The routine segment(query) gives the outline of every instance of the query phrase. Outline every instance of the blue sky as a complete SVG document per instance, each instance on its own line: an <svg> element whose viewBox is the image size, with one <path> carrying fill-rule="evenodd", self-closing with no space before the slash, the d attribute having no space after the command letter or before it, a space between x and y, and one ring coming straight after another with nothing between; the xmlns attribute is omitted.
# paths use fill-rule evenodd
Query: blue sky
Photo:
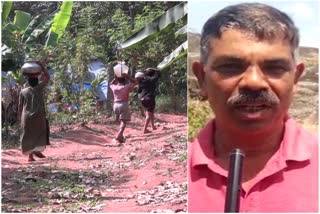
<svg viewBox="0 0 320 214"><path fill-rule="evenodd" d="M295 0L288 1L284 1L256 0L256 2L267 4L277 8L288 14L294 21L296 25L300 31L300 42L301 46L319 47L320 29L319 12L320 14L320 5L319 1L315 0L311 1L293 1ZM202 26L209 17L224 7L232 4L236 4L242 2L254 2L251 0L243 1L237 0L228 0L224 1L218 0L204 1L192 0L188 0L188 27L189 31L201 33Z"/></svg>

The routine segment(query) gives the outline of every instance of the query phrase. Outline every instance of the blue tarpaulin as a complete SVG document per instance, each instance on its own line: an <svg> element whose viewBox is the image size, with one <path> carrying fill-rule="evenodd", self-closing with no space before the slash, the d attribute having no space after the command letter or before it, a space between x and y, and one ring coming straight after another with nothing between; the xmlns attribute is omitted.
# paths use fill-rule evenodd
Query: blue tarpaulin
<svg viewBox="0 0 320 214"><path fill-rule="evenodd" d="M90 84L83 84L84 89L86 89L90 90L91 86Z"/></svg>
<svg viewBox="0 0 320 214"><path fill-rule="evenodd" d="M90 84L99 73L103 71L105 72L109 72L109 70L105 67L104 63L98 60L93 62L92 62L88 65L89 69L89 70L86 75L85 78L83 86L84 89L89 90L91 89L91 84ZM106 101L108 98L108 89L109 91L108 81L104 81L101 85L97 87L97 96L98 100L102 101ZM80 92L80 88L79 84L73 84L72 87L72 91L76 93ZM51 112L57 112L57 108L55 106L56 103L52 103L48 106ZM72 74L71 70L71 66L68 71L71 75ZM73 106L74 110L78 106ZM64 85L60 87L64 88Z"/></svg>
<svg viewBox="0 0 320 214"><path fill-rule="evenodd" d="M97 90L97 94L99 98L99 100L107 100L108 96L108 93L109 87L107 83L103 83L105 84L99 86Z"/></svg>

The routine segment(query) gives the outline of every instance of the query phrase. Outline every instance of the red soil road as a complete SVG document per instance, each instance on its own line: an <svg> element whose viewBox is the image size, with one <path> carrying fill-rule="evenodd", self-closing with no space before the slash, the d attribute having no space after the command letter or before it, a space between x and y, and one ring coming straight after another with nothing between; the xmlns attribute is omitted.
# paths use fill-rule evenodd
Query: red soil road
<svg viewBox="0 0 320 214"><path fill-rule="evenodd" d="M96 123L90 122L86 126L76 125L64 132L59 132L59 127L51 127L51 136L61 135L60 137L50 138L51 145L43 152L48 158L31 163L27 163L27 157L21 154L21 151L16 149L2 150L2 174L6 175L6 169L40 166L55 166L68 168L71 170L82 170L84 171L108 169L114 174L120 175L119 179L123 181L116 184L110 183L106 184L105 188L98 189L103 197L103 205L100 212L150 212L155 211L160 212L169 210L175 212L186 211L187 191L177 190L174 185L186 185L186 160L181 156L186 155L187 125L187 117L183 115L164 114L156 114L156 125L157 129L147 134L142 134L143 122L143 118L137 115L133 115L131 121L127 126L124 134L127 139L125 143L121 146L117 146L113 139L118 130L118 124L114 123L112 118L102 119ZM165 189L170 192L161 196L160 192ZM161 197L166 197L167 200L162 201ZM174 199L169 197L176 194ZM149 195L145 196L149 191ZM120 167L124 165L127 167Z"/></svg>

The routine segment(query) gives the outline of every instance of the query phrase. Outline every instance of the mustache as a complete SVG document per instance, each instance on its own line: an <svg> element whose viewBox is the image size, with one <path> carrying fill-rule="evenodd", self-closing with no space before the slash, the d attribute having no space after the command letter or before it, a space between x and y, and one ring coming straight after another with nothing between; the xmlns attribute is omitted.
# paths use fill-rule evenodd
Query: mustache
<svg viewBox="0 0 320 214"><path fill-rule="evenodd" d="M262 91L242 90L244 91L240 91L240 93L231 97L227 100L227 104L231 106L251 105L266 105L272 107L278 105L280 101L279 100L276 96L266 91Z"/></svg>

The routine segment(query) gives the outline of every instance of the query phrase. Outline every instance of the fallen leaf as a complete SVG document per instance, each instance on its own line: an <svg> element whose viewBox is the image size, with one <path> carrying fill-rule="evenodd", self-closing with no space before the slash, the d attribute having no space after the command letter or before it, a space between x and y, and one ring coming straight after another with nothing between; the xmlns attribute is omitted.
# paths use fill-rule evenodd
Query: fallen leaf
<svg viewBox="0 0 320 214"><path fill-rule="evenodd" d="M60 205L61 204L61 200L54 200L53 203L53 205Z"/></svg>

